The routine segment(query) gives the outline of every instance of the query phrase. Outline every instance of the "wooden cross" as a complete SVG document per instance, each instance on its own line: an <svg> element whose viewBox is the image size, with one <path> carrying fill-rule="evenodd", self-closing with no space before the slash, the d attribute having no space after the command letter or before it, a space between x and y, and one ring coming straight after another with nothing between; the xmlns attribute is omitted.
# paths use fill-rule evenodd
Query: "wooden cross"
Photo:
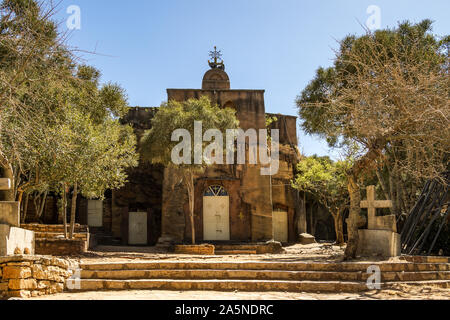
<svg viewBox="0 0 450 320"><path fill-rule="evenodd" d="M367 200L361 202L361 208L365 208L368 209L368 217L369 229L376 229L377 224L376 209L388 208L392 208L394 203L390 200L376 200L375 186L370 186L368 187L367 188Z"/></svg>
<svg viewBox="0 0 450 320"><path fill-rule="evenodd" d="M9 179L4 178L0 178L0 191L4 191L11 190L12 186L11 185L11 180Z"/></svg>

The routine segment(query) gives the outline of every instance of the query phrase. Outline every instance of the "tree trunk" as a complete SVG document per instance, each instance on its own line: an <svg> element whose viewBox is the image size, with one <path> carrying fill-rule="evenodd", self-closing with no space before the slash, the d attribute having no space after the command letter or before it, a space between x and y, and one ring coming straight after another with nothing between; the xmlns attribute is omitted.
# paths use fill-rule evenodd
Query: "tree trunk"
<svg viewBox="0 0 450 320"><path fill-rule="evenodd" d="M29 193L27 193L25 197L25 200L23 206L22 205L23 210L21 216L21 223L25 223L26 221L28 208L29 200Z"/></svg>
<svg viewBox="0 0 450 320"><path fill-rule="evenodd" d="M71 240L73 240L75 228L76 212L76 207L78 191L78 184L76 183L75 182L74 186L72 198L71 211L70 227L70 231L69 236Z"/></svg>
<svg viewBox="0 0 450 320"><path fill-rule="evenodd" d="M40 221L45 207L48 194L48 191L45 191L44 194L41 200L41 195L38 196L39 201L34 201L35 205L36 212L35 213L35 217L37 221Z"/></svg>
<svg viewBox="0 0 450 320"><path fill-rule="evenodd" d="M360 216L360 208L361 198L360 189L357 181L357 177L350 173L348 180L348 189L350 197L350 212L349 217L347 221L348 231L348 242L347 247L345 253L345 260L350 260L356 258L357 249L359 240L358 227Z"/></svg>
<svg viewBox="0 0 450 320"><path fill-rule="evenodd" d="M62 211L63 220L64 230L64 236L66 240L68 238L67 231L67 193L66 184L63 184L63 188Z"/></svg>
<svg viewBox="0 0 450 320"><path fill-rule="evenodd" d="M195 223L194 206L195 206L194 199L195 196L194 191L195 193L194 187L193 174L191 170L187 169L184 173L184 178L186 186L188 190L189 208L189 213L191 228L191 240L193 245L197 244L196 243L195 227Z"/></svg>
<svg viewBox="0 0 450 320"><path fill-rule="evenodd" d="M300 221L300 233L307 233L307 221L306 202L306 192L303 192L303 196L302 203Z"/></svg>
<svg viewBox="0 0 450 320"><path fill-rule="evenodd" d="M343 210L340 209L335 212L336 213L331 212L332 216L333 216L335 228L336 238L336 245L343 245L345 242L344 238L343 225L342 216L343 218Z"/></svg>

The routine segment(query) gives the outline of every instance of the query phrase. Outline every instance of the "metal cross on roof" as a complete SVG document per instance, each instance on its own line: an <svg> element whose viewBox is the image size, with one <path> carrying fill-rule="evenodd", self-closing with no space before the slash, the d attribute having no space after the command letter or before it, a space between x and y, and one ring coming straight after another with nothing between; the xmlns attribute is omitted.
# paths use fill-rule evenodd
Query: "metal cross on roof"
<svg viewBox="0 0 450 320"><path fill-rule="evenodd" d="M224 70L225 68L224 61L223 63L222 56L222 52L219 50L218 52L216 45L214 48L214 51L210 51L209 56L214 60L212 61L208 60L208 62L211 68L218 68ZM220 59L220 62L217 61Z"/></svg>
<svg viewBox="0 0 450 320"><path fill-rule="evenodd" d="M215 45L214 50L215 51L210 51L210 53L209 54L212 59L214 59L214 63L218 64L217 63L218 59L221 59L222 57L222 53L219 49L219 51L217 51L217 47Z"/></svg>

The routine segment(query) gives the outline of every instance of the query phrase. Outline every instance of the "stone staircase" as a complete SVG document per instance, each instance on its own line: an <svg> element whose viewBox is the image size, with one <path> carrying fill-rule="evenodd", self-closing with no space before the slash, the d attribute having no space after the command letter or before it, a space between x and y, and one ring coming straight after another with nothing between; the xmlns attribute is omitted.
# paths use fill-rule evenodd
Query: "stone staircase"
<svg viewBox="0 0 450 320"><path fill-rule="evenodd" d="M309 263L271 262L135 262L133 263L113 263L81 264L81 275L80 286L71 291L137 290L178 290L182 291L195 290L261 292L272 291L293 292L332 293L345 292L349 293L368 291L367 280L371 275L367 273L369 266L376 265L381 269L382 290L397 284L426 285L450 288L450 263L413 263L407 262L393 263Z"/></svg>

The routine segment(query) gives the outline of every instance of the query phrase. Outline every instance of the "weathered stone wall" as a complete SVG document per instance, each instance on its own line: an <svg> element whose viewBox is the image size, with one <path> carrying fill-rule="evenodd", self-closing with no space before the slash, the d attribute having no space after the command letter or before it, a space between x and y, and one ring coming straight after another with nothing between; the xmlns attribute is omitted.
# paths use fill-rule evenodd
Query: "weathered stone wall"
<svg viewBox="0 0 450 320"><path fill-rule="evenodd" d="M9 225L15 227L20 227L20 208L19 210L20 205L19 202L0 202L0 224L4 224Z"/></svg>
<svg viewBox="0 0 450 320"><path fill-rule="evenodd" d="M184 185L180 184L174 168L167 168L164 172L163 192L162 211L162 227L163 237L167 237L173 242L180 243L189 237L186 234L186 229L189 225L186 221L186 216L185 212L189 209L185 206L188 202L188 194Z"/></svg>
<svg viewBox="0 0 450 320"><path fill-rule="evenodd" d="M77 268L76 263L72 261L50 257L28 256L14 256L10 257L0 257L0 298L8 298L13 297L28 298L64 292L66 280L72 275L72 270Z"/></svg>
<svg viewBox="0 0 450 320"><path fill-rule="evenodd" d="M261 165L237 165L233 166L211 166L204 175L198 176L195 191L196 233L199 240L203 238L202 206L204 193L207 187L216 184L223 185L230 195L230 231L232 240L250 240L255 241L270 240L272 236L272 208L270 200L270 177L261 175ZM236 109L236 115L243 130L253 129L257 130L266 128L266 121L264 99L264 90L206 90L184 89L167 89L169 100L183 101L193 98L198 99L204 96L209 97L212 102L222 107L231 107ZM163 201L163 219L167 220L169 215L173 216L170 211L184 212L185 220L185 230L184 239L189 239L191 231L186 202L176 204ZM170 186L165 186L162 193L170 193ZM172 201L173 195L164 196ZM166 221L163 226L170 225L170 221ZM183 195L188 195L183 187Z"/></svg>
<svg viewBox="0 0 450 320"><path fill-rule="evenodd" d="M261 175L261 165L210 166L203 175L196 176L195 197L195 221L196 237L199 241L203 240L203 195L208 186L215 185L222 185L230 195L230 224L231 240L248 241L263 241L272 239L272 217L273 207L285 209L289 215L289 241L295 241L297 237L296 216L295 193L290 186L299 157L297 148L296 117L279 115L273 115L279 120L272 124L271 129L280 129L280 172L273 177ZM209 97L211 101L222 107L231 107L237 110L236 114L242 129L266 129L266 117L263 90L206 90L184 89L168 89L168 100L184 101L191 98L197 99L203 96ZM177 241L191 239L191 230L187 202L187 190L181 185L177 185L178 192L174 193L174 187L169 183L172 173L166 172L163 190L163 232ZM184 225L181 219L180 212L184 212ZM184 226L184 236L180 233Z"/></svg>
<svg viewBox="0 0 450 320"><path fill-rule="evenodd" d="M128 171L128 182L123 188L112 192L111 205L111 231L114 237L121 238L124 245L128 244L128 212L148 212L148 245L155 245L161 235L161 230L162 194L164 174L164 167L153 165L141 161L138 167ZM128 114L121 121L124 123L132 125L139 141L145 131L151 129L151 120L157 112L157 108L132 108Z"/></svg>
<svg viewBox="0 0 450 320"><path fill-rule="evenodd" d="M209 97L212 102L221 106L227 106L234 107L237 111L236 116L240 123L240 127L245 130L250 129L265 129L266 127L265 109L264 98L264 90L209 90L187 89L168 89L167 91L169 100L184 101L192 98L197 99L201 98L203 95Z"/></svg>
<svg viewBox="0 0 450 320"><path fill-rule="evenodd" d="M76 239L72 240L64 239L35 239L35 250L36 254L41 255L64 256L76 256L81 254L87 252L88 248L88 242L84 240Z"/></svg>
<svg viewBox="0 0 450 320"><path fill-rule="evenodd" d="M203 241L203 194L210 185L223 185L230 195L230 224L231 240L246 241L264 241L272 239L272 215L273 209L270 195L272 194L274 207L285 209L289 215L289 240L295 242L297 234L295 194L290 185L299 156L297 151L296 118L291 116L275 115L279 121L272 124L271 129L280 129L280 173L272 178L261 175L261 165L211 166L204 175L196 176L195 189L195 227L197 240ZM191 233L187 192L184 186L176 181L176 175L173 170L141 163L138 168L129 172L129 182L123 189L113 192L111 202L111 230L114 237L121 238L124 245L128 243L128 212L148 212L148 233L149 245L155 244L160 236L167 237L179 243L191 239ZM211 101L222 107L234 108L242 129L266 129L266 117L264 99L264 90L223 90L167 89L168 100L184 101L191 98L209 97ZM122 119L123 123L131 124L135 129L138 140L145 131L151 128L151 120L157 112L157 108L132 108L128 115Z"/></svg>
<svg viewBox="0 0 450 320"><path fill-rule="evenodd" d="M112 205L112 231L114 236L123 239L125 245L128 239L127 234L123 232L128 230L128 219L125 219L122 213L125 209L128 212L149 212L148 219L149 223L148 234L148 244L153 246L161 235L162 190L164 174L164 169L158 166L154 166L146 163L141 163L139 167L129 172L128 183L121 189L113 192Z"/></svg>

